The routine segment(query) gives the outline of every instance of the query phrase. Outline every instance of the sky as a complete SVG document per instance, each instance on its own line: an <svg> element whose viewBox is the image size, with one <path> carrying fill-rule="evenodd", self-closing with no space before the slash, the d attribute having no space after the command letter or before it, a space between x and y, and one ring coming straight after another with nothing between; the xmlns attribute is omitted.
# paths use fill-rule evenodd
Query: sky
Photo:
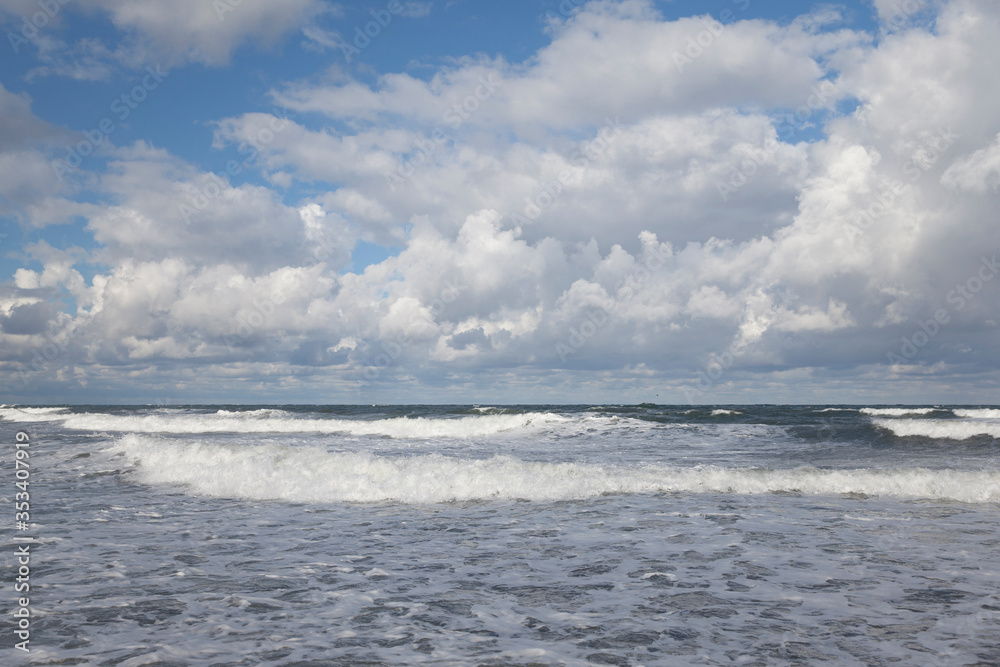
<svg viewBox="0 0 1000 667"><path fill-rule="evenodd" d="M0 402L29 404L352 403L963 403L996 404L1000 388L1000 4L990 0L856 0L841 2L737 0L385 1L338 3L321 0L0 0Z"/></svg>

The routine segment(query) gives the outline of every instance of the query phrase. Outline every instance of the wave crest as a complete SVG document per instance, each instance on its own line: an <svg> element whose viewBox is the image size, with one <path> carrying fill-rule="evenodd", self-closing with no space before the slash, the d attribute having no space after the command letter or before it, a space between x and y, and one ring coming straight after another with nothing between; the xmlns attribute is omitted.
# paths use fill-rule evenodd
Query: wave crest
<svg viewBox="0 0 1000 667"><path fill-rule="evenodd" d="M871 416L896 416L896 417L908 415L924 415L935 411L937 408L861 408L859 413Z"/></svg>
<svg viewBox="0 0 1000 667"><path fill-rule="evenodd" d="M875 419L871 422L876 426L889 430L895 435L900 437L915 436L943 439L963 440L982 435L1000 438L1000 422L994 422L982 420L970 420L910 419Z"/></svg>
<svg viewBox="0 0 1000 667"><path fill-rule="evenodd" d="M66 417L63 425L68 429L95 431L190 434L203 433L301 433L387 436L392 438L479 437L515 430L538 428L565 422L566 418L550 413L529 413L514 415L481 415L451 418L400 417L374 420L290 418L268 413L281 411L264 410L234 413L221 410L217 414L183 415L137 415L83 414Z"/></svg>
<svg viewBox="0 0 1000 667"><path fill-rule="evenodd" d="M63 407L26 407L2 406L0 409L0 417L7 420L21 422L29 422L56 421L65 418L69 412L69 408Z"/></svg>
<svg viewBox="0 0 1000 667"><path fill-rule="evenodd" d="M750 494L793 492L820 495L850 494L956 500L973 503L1000 501L1000 473L918 469L868 470L821 470L813 468L782 470L748 468L636 466L626 467L566 462L531 462L504 455L485 459L462 459L436 454L413 456L382 456L357 452L329 452L321 448L278 445L244 446L206 442L181 442L130 434L116 441L109 452L123 454L134 466L139 480L151 484L180 484L196 495L310 503L388 501L421 504L455 501L515 499L542 501L584 499L607 494L645 494L667 492Z"/></svg>
<svg viewBox="0 0 1000 667"><path fill-rule="evenodd" d="M1000 419L1000 410L996 409L954 409L953 412L958 417L973 419Z"/></svg>

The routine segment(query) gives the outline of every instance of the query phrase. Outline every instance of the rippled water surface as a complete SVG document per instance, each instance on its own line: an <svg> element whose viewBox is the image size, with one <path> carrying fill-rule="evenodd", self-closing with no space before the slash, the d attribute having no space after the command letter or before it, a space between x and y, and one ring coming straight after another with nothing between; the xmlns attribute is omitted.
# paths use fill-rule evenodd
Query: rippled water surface
<svg viewBox="0 0 1000 667"><path fill-rule="evenodd" d="M1000 662L1000 494L995 409L970 406L924 410L789 407L537 406L510 408L436 407L90 408L56 410L0 408L7 437L24 427L32 437L32 549L32 651L27 656L2 648L20 664L195 665L813 665L968 665ZM16 575L9 557L3 562L5 583Z"/></svg>

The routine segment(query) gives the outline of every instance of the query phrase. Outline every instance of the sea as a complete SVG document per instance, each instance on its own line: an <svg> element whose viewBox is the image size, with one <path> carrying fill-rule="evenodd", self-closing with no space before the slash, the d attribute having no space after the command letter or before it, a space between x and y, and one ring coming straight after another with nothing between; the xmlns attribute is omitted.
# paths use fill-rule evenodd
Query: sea
<svg viewBox="0 0 1000 667"><path fill-rule="evenodd" d="M1000 408L993 406L549 405L0 406L0 545L0 662L4 665L310 666L785 665L1000 665Z"/></svg>

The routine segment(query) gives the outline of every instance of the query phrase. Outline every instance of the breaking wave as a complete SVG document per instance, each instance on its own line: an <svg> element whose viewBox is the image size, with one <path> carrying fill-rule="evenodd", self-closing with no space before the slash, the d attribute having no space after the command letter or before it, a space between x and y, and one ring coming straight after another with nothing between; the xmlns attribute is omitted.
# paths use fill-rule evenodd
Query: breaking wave
<svg viewBox="0 0 1000 667"><path fill-rule="evenodd" d="M189 493L204 496L313 503L389 501L418 504L457 501L515 499L538 501L584 499L608 494L695 493L754 494L789 492L820 495L859 494L867 496L958 500L971 503L1000 502L1000 473L922 469L888 469L823 470L814 468L774 469L715 467L618 466L565 462L531 462L505 455L482 459L465 459L435 454L412 456L383 456L358 452L330 452L321 448L266 444L248 446L206 442L181 442L129 433L114 442L108 453L124 455L138 481L150 484L184 485Z"/></svg>
<svg viewBox="0 0 1000 667"><path fill-rule="evenodd" d="M898 436L920 436L945 439L962 440L982 435L986 435L996 438L1000 438L1000 421L987 421L983 419L966 420L916 419L873 419L872 423L876 426L886 429Z"/></svg>
<svg viewBox="0 0 1000 667"><path fill-rule="evenodd" d="M260 410L245 412L232 412L221 410L214 414L148 415L122 415L89 413L59 416L66 428L77 430L143 433L166 433L185 434L208 433L298 433L364 435L385 436L395 438L478 437L516 430L537 429L566 422L567 418L551 413L528 413L512 415L481 415L452 418L401 417L372 420L298 418L279 410Z"/></svg>
<svg viewBox="0 0 1000 667"><path fill-rule="evenodd" d="M0 407L0 417L11 421L28 422L53 421L65 418L69 412L69 408L63 407L17 407L4 405Z"/></svg>
<svg viewBox="0 0 1000 667"><path fill-rule="evenodd" d="M996 409L954 409L953 412L958 417L974 419L1000 419L1000 410Z"/></svg>
<svg viewBox="0 0 1000 667"><path fill-rule="evenodd" d="M871 416L890 416L923 415L936 411L936 408L861 408L859 413Z"/></svg>

